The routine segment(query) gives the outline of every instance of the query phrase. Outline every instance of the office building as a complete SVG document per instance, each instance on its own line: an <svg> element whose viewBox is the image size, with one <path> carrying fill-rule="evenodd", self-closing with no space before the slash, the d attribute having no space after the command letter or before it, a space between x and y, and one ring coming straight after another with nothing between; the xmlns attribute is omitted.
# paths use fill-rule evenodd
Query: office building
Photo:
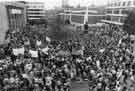
<svg viewBox="0 0 135 91"><path fill-rule="evenodd" d="M114 1L109 3L107 7L106 8L106 19L101 21L108 24L122 26L123 25L125 20L128 15L128 13L134 9L135 9L135 0L116 0Z"/></svg>
<svg viewBox="0 0 135 91"><path fill-rule="evenodd" d="M69 20L71 24L73 24L77 26L83 26L86 22L90 25L88 26L93 26L97 24L95 23L99 23L102 19L104 19L105 16L104 11L104 7L98 7L94 6L96 7L87 7L89 8L85 7L77 8L65 9L64 12L59 14L63 20Z"/></svg>
<svg viewBox="0 0 135 91"><path fill-rule="evenodd" d="M45 18L45 8L44 3L40 2L26 2L27 10L27 18L28 22L36 21L41 20Z"/></svg>
<svg viewBox="0 0 135 91"><path fill-rule="evenodd" d="M1 31L0 36L0 44L4 43L5 38L5 34L8 30L13 31L23 29L21 28L25 27L26 23L27 23L26 16L26 8L24 4L17 2L0 2L0 33Z"/></svg>

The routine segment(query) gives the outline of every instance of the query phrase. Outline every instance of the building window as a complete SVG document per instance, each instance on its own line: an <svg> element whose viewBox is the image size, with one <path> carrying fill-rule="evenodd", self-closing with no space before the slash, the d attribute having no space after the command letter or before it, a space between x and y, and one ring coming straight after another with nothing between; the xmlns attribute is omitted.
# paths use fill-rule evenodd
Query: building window
<svg viewBox="0 0 135 91"><path fill-rule="evenodd" d="M131 1L128 1L127 7L128 6L132 5L131 4Z"/></svg>
<svg viewBox="0 0 135 91"><path fill-rule="evenodd" d="M111 17L110 16L106 16L106 20L111 20Z"/></svg>
<svg viewBox="0 0 135 91"><path fill-rule="evenodd" d="M113 8L113 3L111 5Z"/></svg>
<svg viewBox="0 0 135 91"><path fill-rule="evenodd" d="M112 14L112 11L110 10L105 11L108 13L106 14Z"/></svg>
<svg viewBox="0 0 135 91"><path fill-rule="evenodd" d="M83 23L84 19L84 16L80 16L72 15L71 20L74 22Z"/></svg>
<svg viewBox="0 0 135 91"><path fill-rule="evenodd" d="M135 6L135 1L133 2L134 4Z"/></svg>
<svg viewBox="0 0 135 91"><path fill-rule="evenodd" d="M114 10L114 14L119 14L119 10Z"/></svg>
<svg viewBox="0 0 135 91"><path fill-rule="evenodd" d="M123 6L126 6L126 2L123 2Z"/></svg>
<svg viewBox="0 0 135 91"><path fill-rule="evenodd" d="M109 5L112 7L112 4Z"/></svg>
<svg viewBox="0 0 135 91"><path fill-rule="evenodd" d="M112 4L108 4L109 8L111 5Z"/></svg>
<svg viewBox="0 0 135 91"><path fill-rule="evenodd" d="M120 20L121 23L124 23L125 22L125 18L123 17L121 17Z"/></svg>
<svg viewBox="0 0 135 91"><path fill-rule="evenodd" d="M36 8L36 6L33 6L33 8Z"/></svg>
<svg viewBox="0 0 135 91"><path fill-rule="evenodd" d="M37 9L28 9L28 11L35 11L33 12L44 11L41 9L39 9L35 8Z"/></svg>
<svg viewBox="0 0 135 91"><path fill-rule="evenodd" d="M119 22L119 17L115 16L113 16L112 19L112 21Z"/></svg>
<svg viewBox="0 0 135 91"><path fill-rule="evenodd" d="M34 15L39 15L44 13L36 12L32 12L34 13L29 13L27 14Z"/></svg>
<svg viewBox="0 0 135 91"><path fill-rule="evenodd" d="M114 6L117 6L117 3L114 3Z"/></svg>
<svg viewBox="0 0 135 91"><path fill-rule="evenodd" d="M115 6L115 3L113 3L112 6Z"/></svg>
<svg viewBox="0 0 135 91"><path fill-rule="evenodd" d="M121 2L120 3L119 1L118 6L121 6Z"/></svg>
<svg viewBox="0 0 135 91"><path fill-rule="evenodd" d="M128 10L122 10L122 14L128 14Z"/></svg>

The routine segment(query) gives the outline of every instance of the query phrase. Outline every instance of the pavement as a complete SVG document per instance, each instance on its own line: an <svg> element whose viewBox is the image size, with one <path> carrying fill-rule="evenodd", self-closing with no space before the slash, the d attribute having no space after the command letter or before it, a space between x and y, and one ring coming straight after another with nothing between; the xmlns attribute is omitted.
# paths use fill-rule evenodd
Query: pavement
<svg viewBox="0 0 135 91"><path fill-rule="evenodd" d="M88 91L88 85L86 81L81 83L77 82L73 82L71 85L71 91Z"/></svg>

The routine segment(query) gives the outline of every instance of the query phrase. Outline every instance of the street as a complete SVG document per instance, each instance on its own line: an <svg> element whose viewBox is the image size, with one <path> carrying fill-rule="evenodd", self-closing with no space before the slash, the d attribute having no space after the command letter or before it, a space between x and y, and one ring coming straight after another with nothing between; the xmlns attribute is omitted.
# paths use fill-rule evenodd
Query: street
<svg viewBox="0 0 135 91"><path fill-rule="evenodd" d="M71 89L71 91L88 91L88 87L87 82L80 83L76 82L73 82L71 86L72 86Z"/></svg>

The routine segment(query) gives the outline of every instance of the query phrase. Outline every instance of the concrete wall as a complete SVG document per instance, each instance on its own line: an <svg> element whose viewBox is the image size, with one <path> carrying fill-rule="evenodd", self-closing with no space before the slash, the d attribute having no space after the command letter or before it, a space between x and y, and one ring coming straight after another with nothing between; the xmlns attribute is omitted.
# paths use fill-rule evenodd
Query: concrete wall
<svg viewBox="0 0 135 91"><path fill-rule="evenodd" d="M8 29L9 29L8 25L8 21L7 12L6 8L4 4L0 4L0 44L3 44L5 40L5 34Z"/></svg>

